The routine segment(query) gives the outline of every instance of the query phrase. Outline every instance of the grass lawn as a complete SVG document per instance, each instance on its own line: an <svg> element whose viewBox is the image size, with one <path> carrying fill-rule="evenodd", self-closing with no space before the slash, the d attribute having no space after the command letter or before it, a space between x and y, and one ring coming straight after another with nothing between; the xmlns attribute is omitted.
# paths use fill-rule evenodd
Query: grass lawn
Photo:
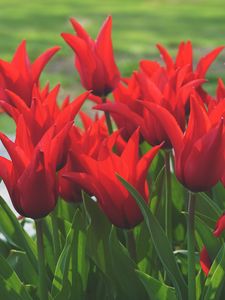
<svg viewBox="0 0 225 300"><path fill-rule="evenodd" d="M138 67L138 61L143 58L159 59L159 55L154 45L160 42L169 48L175 54L179 41L190 39L194 44L196 58L217 46L225 44L225 5L224 0L205 1L197 0L188 1L164 0L153 1L149 0L103 0L99 1L93 0L38 0L34 1L22 0L0 0L0 58L10 60L17 46L22 39L26 39L31 60L47 48L57 44L62 46L62 50L55 57L49 65L42 77L42 81L50 80L53 85L60 81L65 92L69 92L73 96L81 93L81 86L77 83L79 79L73 67L73 53L60 37L60 32L73 32L68 17L76 17L95 38L100 25L109 13L113 16L113 38L117 62L124 76L130 75L133 70ZM215 88L215 78L220 76L225 80L225 72L224 68L225 50L210 70L208 78L210 82L209 89L213 92Z"/></svg>

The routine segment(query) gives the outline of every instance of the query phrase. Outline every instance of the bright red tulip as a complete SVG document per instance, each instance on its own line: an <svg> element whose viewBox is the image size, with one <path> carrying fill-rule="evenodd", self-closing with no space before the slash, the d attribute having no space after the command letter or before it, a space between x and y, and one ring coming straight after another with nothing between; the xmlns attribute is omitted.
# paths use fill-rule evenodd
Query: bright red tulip
<svg viewBox="0 0 225 300"><path fill-rule="evenodd" d="M62 36L67 43L74 51L76 55L75 64L80 76L83 87L87 90L92 90L93 94L99 96L105 96L114 90L118 84L120 80L120 74L114 60L113 48L111 38L112 18L108 17L104 23L95 42L75 19L71 19L72 25L76 33L76 35L66 33L62 33Z"/></svg>
<svg viewBox="0 0 225 300"><path fill-rule="evenodd" d="M127 81L126 79L126 84L124 83L119 83L118 87L114 90L113 94L114 98L114 105L116 106L121 104L127 106L127 108L133 112L138 115L143 116L143 108L137 100L138 98L139 100L141 95L140 92L140 88L137 80L135 74L133 74ZM127 117L122 114L114 113L110 113L113 118L118 128L121 129L121 134L126 141L128 140L137 128L139 123L127 119ZM99 108L101 107L100 105Z"/></svg>
<svg viewBox="0 0 225 300"><path fill-rule="evenodd" d="M46 133L38 144L34 149L30 139L29 134L22 116L21 115L17 128L17 134L15 143L8 139L4 134L0 133L0 139L10 155L12 161L11 161L0 156L0 174L7 188L13 204L15 208L20 215L36 219L41 218L50 213L54 208L56 204L58 195L58 189L56 173L57 163L62 154L63 148L68 131L72 124L67 124L59 133L55 134L55 128L53 125Z"/></svg>
<svg viewBox="0 0 225 300"><path fill-rule="evenodd" d="M175 150L175 173L180 182L190 190L194 192L207 191L218 182L222 175L224 170L224 149L225 137L223 131L224 126L222 120L215 126L213 126L202 103L200 103L197 99L191 98L191 110L189 122L185 134L181 130L174 117L165 109L155 104L144 104L154 115L159 120L161 125L168 135Z"/></svg>
<svg viewBox="0 0 225 300"><path fill-rule="evenodd" d="M187 71L187 67L177 70L168 75L165 70L157 63L149 61L141 62L141 67L144 71L137 73L136 71L136 80L138 80L139 90L133 83L134 79L131 79L131 88L128 84L127 91L128 97L120 92L120 97L113 103L107 103L98 105L94 108L110 112L121 129L123 125L125 129L124 132L128 135L140 125L141 134L147 142L153 146L164 142L163 148L171 148L170 140L167 134L156 118L137 100L141 99L145 101L142 103L155 103L165 108L174 116L180 127L184 130L186 121L185 112L186 101L188 100L193 89L199 86L204 81L199 79L184 83L185 75Z"/></svg>
<svg viewBox="0 0 225 300"><path fill-rule="evenodd" d="M26 49L26 41L22 41L22 42L17 49L11 62L0 60L0 99L10 103L8 96L5 92L5 88L9 90L16 94L23 99L27 106L30 106L33 87L39 83L39 78L43 69L51 58L61 47L56 46L52 48L47 50L42 54L32 63L31 63L28 55Z"/></svg>
<svg viewBox="0 0 225 300"><path fill-rule="evenodd" d="M200 78L205 78L205 76L209 68L213 62L224 48L224 46L221 46L216 48L212 51L206 55L200 58L194 71L193 62L193 52L192 45L190 41L186 41L188 42L181 42L176 56L176 59L174 61L173 59L168 52L162 45L158 44L157 46L165 63L168 72L175 70L173 69L181 68L188 65L195 79Z"/></svg>
<svg viewBox="0 0 225 300"><path fill-rule="evenodd" d="M33 146L36 146L42 137L49 128L53 125L56 127L56 131L61 130L65 125L67 123L74 120L74 119L82 105L89 95L89 91L84 93L75 99L69 104L67 97L64 101L62 107L58 107L57 98L59 91L60 86L58 84L54 89L50 91L46 88L41 92L35 85L33 89L31 105L29 108L25 103L24 100L14 93L10 91L6 90L7 95L10 100L10 104L1 100L0 103L6 112L11 115L17 125L20 115L23 115L30 137Z"/></svg>
<svg viewBox="0 0 225 300"><path fill-rule="evenodd" d="M68 137L69 143L69 152L67 157L67 161L65 165L59 172L59 192L63 199L69 202L81 202L82 200L81 194L82 186L74 183L64 178L63 174L70 172L81 172L85 171L85 167L83 166L82 161L81 155L86 154L86 155L99 160L105 158L105 147L111 149L115 142L115 138L117 138L116 143L116 149L117 153L120 153L124 150L125 142L118 136L119 132L115 132L110 138L108 135L108 131L105 122L105 118L97 119L94 121L89 118L86 114L80 113L85 130L84 131L78 130L78 127L73 126Z"/></svg>
<svg viewBox="0 0 225 300"><path fill-rule="evenodd" d="M114 225L123 228L131 228L135 226L143 220L142 214L135 201L127 190L125 189L116 176L117 173L135 187L147 202L149 201L149 193L146 180L147 172L152 160L160 148L160 145L153 148L141 158L139 160L139 133L137 129L129 140L124 150L121 155L118 155L107 147L105 147L104 152L105 158L98 160L92 158L86 155L81 155L80 158L85 168L85 172L75 172L63 175L75 183L81 185L85 191L97 198L97 201L103 211Z"/></svg>
<svg viewBox="0 0 225 300"><path fill-rule="evenodd" d="M214 61L220 53L224 48L224 46L217 47L206 55L200 58L196 66L195 71L193 65L193 51L191 41L181 42L175 60L172 58L168 52L162 45L158 44L157 46L165 63L167 72L172 72L185 66L189 67L189 72L185 78L184 78L186 82L196 79L204 79L209 68ZM203 101L207 104L211 97L200 85L197 90Z"/></svg>

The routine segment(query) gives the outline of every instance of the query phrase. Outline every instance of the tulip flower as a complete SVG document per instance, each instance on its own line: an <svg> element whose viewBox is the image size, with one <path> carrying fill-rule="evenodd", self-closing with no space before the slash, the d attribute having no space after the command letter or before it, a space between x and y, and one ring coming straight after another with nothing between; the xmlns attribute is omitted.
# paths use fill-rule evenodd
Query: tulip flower
<svg viewBox="0 0 225 300"><path fill-rule="evenodd" d="M62 36L69 46L72 48L76 55L75 62L75 66L80 76L83 87L87 90L92 90L92 94L99 96L104 97L115 89L118 84L120 80L120 74L114 60L113 48L111 38L112 18L108 17L104 23L95 42L75 19L71 19L72 25L77 35L73 35L68 33L62 33Z"/></svg>
<svg viewBox="0 0 225 300"><path fill-rule="evenodd" d="M208 253L206 247L204 246L200 253L200 264L202 269L206 276L207 276L210 270L211 266L212 263Z"/></svg>
<svg viewBox="0 0 225 300"><path fill-rule="evenodd" d="M2 157L0 157L0 174L8 190L13 205L19 214L23 216L35 219L42 218L51 212L54 208L56 204L58 195L58 188L56 175L57 163L61 154L65 139L72 124L68 124L57 134L55 134L55 126L51 127L49 130L43 137L39 144L34 148L29 138L29 134L22 116L17 127L17 133L15 143L8 139L4 134L0 133L0 139L7 150L12 160L12 161Z"/></svg>
<svg viewBox="0 0 225 300"><path fill-rule="evenodd" d="M168 52L162 45L158 44L157 47L159 50L163 60L164 60L166 67L169 72L174 69L181 68L189 64L190 70L192 72L195 79L200 78L204 78L209 68L213 62L224 48L224 46L217 47L206 55L200 58L198 62L195 70L193 72L193 54L192 45L190 41L186 41L188 42L181 42L176 56L176 59L174 61Z"/></svg>
<svg viewBox="0 0 225 300"><path fill-rule="evenodd" d="M154 147L141 158L139 160L139 130L136 130L127 143L121 155L118 155L107 147L104 148L104 158L99 160L88 156L84 154L80 156L80 159L84 165L85 171L81 172L74 172L63 175L65 177L80 185L91 195L95 196L100 207L112 223L117 226L123 228L131 228L140 223L143 219L141 211L133 198L121 183L116 176L117 173L135 187L147 202L149 201L149 194L147 182L146 180L147 172L152 160L159 150L161 146Z"/></svg>
<svg viewBox="0 0 225 300"><path fill-rule="evenodd" d="M166 132L155 117L137 100L140 99L144 101L143 103L155 103L165 108L174 116L180 127L184 130L186 121L185 114L185 108L186 102L194 88L198 87L203 81L200 79L191 81L184 84L184 78L187 71L187 66L175 72L169 77L166 73L164 69L157 64L149 61L147 65L142 63L143 72L135 73L139 84L139 96L134 85L133 92L134 90L133 96L129 98L122 95L118 100L113 103L99 104L94 108L110 112L118 125L120 120L119 127L125 126L125 132L128 133L140 126L141 133L145 140L152 146L158 145L164 141L163 148L171 148L172 146ZM152 78L149 78L149 73L151 73ZM148 75L146 69L148 65ZM135 99L134 96L140 97ZM128 95L131 94L130 90Z"/></svg>
<svg viewBox="0 0 225 300"><path fill-rule="evenodd" d="M34 86L32 96L31 106L29 107L26 105L24 100L14 93L10 91L6 90L6 93L11 102L9 103L0 100L0 103L6 112L11 115L15 122L17 124L21 114L22 114L26 124L33 146L36 146L42 137L49 128L53 125L55 125L57 131L61 130L67 122L73 121L79 110L84 102L88 98L89 92L84 93L75 99L69 104L67 97L64 101L62 107L59 107L57 103L57 97L59 90L60 86L58 85L51 91L46 92L46 88L41 92L38 87Z"/></svg>
<svg viewBox="0 0 225 300"><path fill-rule="evenodd" d="M80 111L81 118L84 125L85 130L83 132L74 126L71 129L70 133L68 137L69 149L66 163L64 167L58 172L59 178L59 190L60 194L65 201L72 202L81 202L82 198L81 194L82 186L74 183L64 178L64 174L70 172L81 172L85 170L85 169L82 163L81 155L85 154L95 159L104 159L105 155L103 150L106 144L109 145L106 147L112 148L112 146L115 142L116 137L116 152L120 153L124 150L125 143L119 135L119 132L115 132L112 136L109 137L107 128L105 124L105 118L96 119L95 121L91 120L87 115Z"/></svg>
<svg viewBox="0 0 225 300"><path fill-rule="evenodd" d="M143 116L143 108L137 100L138 99L140 99L141 94L139 85L135 74L133 74L127 81L126 79L126 84L122 83L119 83L118 87L114 90L113 94L115 102L115 107L118 103L118 105L123 104L127 106L130 110L136 113L141 116ZM131 136L137 128L139 126L138 123L131 121L127 120L127 118L122 115L115 113L111 113L111 115L119 129L122 129L121 134L123 138L127 141Z"/></svg>
<svg viewBox="0 0 225 300"><path fill-rule="evenodd" d="M193 65L193 54L192 45L190 41L185 42L181 42L175 59L174 61L168 52L162 45L158 44L157 46L165 63L167 72L169 73L188 65L189 72L185 78L185 82L196 79L204 79L209 68L213 62L224 48L224 45L216 48L204 56L200 58L196 66L195 71ZM197 90L203 101L207 104L211 97L200 85Z"/></svg>
<svg viewBox="0 0 225 300"><path fill-rule="evenodd" d="M191 98L191 112L186 132L183 135L183 133L174 117L165 109L155 104L144 103L145 105L153 115L157 118L169 137L175 152L175 173L180 182L191 191L196 192L207 191L219 181L224 171L224 147L225 137L223 131L223 119L215 125L212 124L202 103L201 103L195 98Z"/></svg>
<svg viewBox="0 0 225 300"><path fill-rule="evenodd" d="M17 49L11 62L0 60L0 99L10 103L8 96L5 92L5 88L13 92L23 99L26 105L29 107L31 103L31 98L32 92L34 85L38 85L40 76L42 71L48 62L51 58L61 47L56 46L47 50L42 54L31 64L29 57L26 50L26 41L22 41L22 42Z"/></svg>

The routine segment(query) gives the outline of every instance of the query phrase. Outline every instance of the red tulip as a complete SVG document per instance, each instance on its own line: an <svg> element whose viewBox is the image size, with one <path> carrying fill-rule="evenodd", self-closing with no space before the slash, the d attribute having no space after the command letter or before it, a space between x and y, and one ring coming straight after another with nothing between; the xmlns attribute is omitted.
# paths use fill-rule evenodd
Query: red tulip
<svg viewBox="0 0 225 300"><path fill-rule="evenodd" d="M176 58L174 61L168 52L162 45L158 44L157 46L160 52L165 63L166 67L169 72L175 69L185 67L183 66L189 65L190 71L193 72L193 75L195 79L200 78L204 78L210 66L219 54L224 48L224 46L221 46L216 48L212 51L206 55L200 58L198 62L195 70L193 70L193 54L192 45L190 41L185 42L187 43L183 42L180 43Z"/></svg>
<svg viewBox="0 0 225 300"><path fill-rule="evenodd" d="M114 105L116 106L122 104L126 106L130 110L136 114L140 115L142 118L143 112L143 108L137 100L138 98L139 100L141 95L140 90L140 88L135 74L133 74L127 81L126 79L126 84L120 83L119 83L118 87L114 90L113 94L115 102ZM122 114L114 113L110 113L113 118L116 124L119 129L122 129L121 132L122 137L127 141L138 127L138 121L137 123L132 120L128 120L127 117ZM102 106L103 109L105 107L103 106Z"/></svg>
<svg viewBox="0 0 225 300"><path fill-rule="evenodd" d="M116 146L117 153L121 153L124 147L124 143L120 137L118 136L118 132L109 137L107 128L105 124L105 119L103 118L93 121L85 114L81 112L81 117L85 128L84 132L83 132L74 126L71 129L69 137L68 137L70 146L66 164L59 172L59 192L63 199L69 202L78 202L82 201L81 192L82 186L74 183L64 178L63 174L70 172L83 172L85 169L82 163L81 155L85 154L95 159L105 159L105 145L111 149L115 141L116 136L117 137Z"/></svg>
<svg viewBox="0 0 225 300"><path fill-rule="evenodd" d="M101 208L113 224L122 228L132 228L143 220L142 214L135 201L127 190L125 189L116 176L117 173L125 179L136 188L146 201L147 203L149 195L146 179L148 168L152 160L160 148L160 145L153 148L141 158L139 160L139 133L137 129L129 140L124 150L121 155L118 155L107 148L105 148L105 159L94 159L84 154L80 156L80 159L84 165L86 171L69 173L64 175L75 183L81 185L90 194L96 196L98 202Z"/></svg>
<svg viewBox="0 0 225 300"><path fill-rule="evenodd" d="M25 104L24 100L14 93L10 91L6 90L6 94L7 94L11 104L4 102L0 101L0 105L1 104L5 111L9 113L17 124L20 116L22 114L26 124L27 129L29 133L33 146L36 146L42 137L45 133L52 125L56 125L56 131L61 130L65 125L67 123L74 120L74 119L82 105L89 95L89 91L84 93L70 103L68 102L68 98L65 99L62 107L59 107L57 103L57 97L59 90L60 86L58 84L52 91L48 91L45 89L41 92L35 85L32 93L32 97L31 106L29 107Z"/></svg>
<svg viewBox="0 0 225 300"><path fill-rule="evenodd" d="M11 161L0 156L0 174L7 188L13 204L15 208L20 215L36 219L41 218L50 213L54 208L56 204L58 195L58 190L56 174L57 164L62 151L62 147L65 141L66 136L72 124L67 125L56 135L54 126L45 134L35 149L30 140L28 131L26 127L22 115L17 127L17 133L15 143L9 140L4 134L0 133L0 139L7 150L12 160Z"/></svg>
<svg viewBox="0 0 225 300"><path fill-rule="evenodd" d="M114 90L118 84L120 79L120 74L114 60L113 48L111 38L112 18L108 17L104 23L95 42L82 27L75 19L71 19L72 25L77 35L74 35L66 33L62 33L62 36L64 39L74 51L76 55L75 64L80 76L83 87L87 90L92 90L93 94L99 96L105 96Z"/></svg>
<svg viewBox="0 0 225 300"><path fill-rule="evenodd" d="M206 276L208 276L209 270L210 272L211 265L212 263L208 253L206 247L204 246L200 253L200 264L202 269Z"/></svg>
<svg viewBox="0 0 225 300"><path fill-rule="evenodd" d="M190 41L185 42L181 42L175 60L173 60L166 49L162 45L158 44L157 46L161 54L166 66L167 72L172 72L185 66L188 66L189 72L185 78L185 81L188 82L195 79L204 79L209 68L213 62L224 48L224 46L217 47L212 51L206 55L200 58L196 66L195 71L193 65L193 54L192 45ZM203 101L207 104L211 97L200 85L197 90Z"/></svg>
<svg viewBox="0 0 225 300"><path fill-rule="evenodd" d="M8 96L5 92L5 88L13 92L23 99L27 106L30 106L31 102L31 97L33 88L35 84L38 85L39 78L43 69L51 58L61 47L56 46L52 48L47 50L42 54L31 64L29 57L26 50L26 41L23 41L19 46L16 51L13 58L12 62L7 62L0 59L0 99L9 102Z"/></svg>
<svg viewBox="0 0 225 300"><path fill-rule="evenodd" d="M155 103L164 107L174 116L182 130L184 130L186 121L185 114L185 108L186 102L194 88L198 87L204 80L193 80L184 84L185 75L188 69L184 67L171 73L170 76L166 73L165 69L158 64L150 61L141 62L141 67L144 71L136 74L136 81L138 78L139 90L139 96L134 83L132 90L128 85L129 97L122 96L113 103L109 103L97 105L95 108L110 112L120 128L124 126L124 132L129 134L139 126L140 126L141 134L147 142L153 146L164 142L163 148L171 148L170 140L167 134L155 116L149 113L149 111L137 100L141 99L145 101L142 103Z"/></svg>
<svg viewBox="0 0 225 300"><path fill-rule="evenodd" d="M174 117L165 109L157 105L144 103L145 105L154 115L158 120L168 135L175 151L175 173L180 182L190 190L194 192L206 191L216 184L221 177L224 170L224 147L225 137L223 131L223 119L215 126L213 126L202 103L193 98L191 101L191 114L185 134L182 132Z"/></svg>

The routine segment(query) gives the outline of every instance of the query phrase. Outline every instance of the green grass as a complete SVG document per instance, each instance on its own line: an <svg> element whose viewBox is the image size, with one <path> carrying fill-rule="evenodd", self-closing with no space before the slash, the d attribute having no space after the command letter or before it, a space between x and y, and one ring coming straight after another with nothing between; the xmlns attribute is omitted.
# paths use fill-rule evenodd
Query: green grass
<svg viewBox="0 0 225 300"><path fill-rule="evenodd" d="M53 85L60 81L64 89L64 93L70 92L73 96L79 94L82 89L78 83L79 79L73 67L73 53L60 37L60 32L73 32L68 17L75 17L80 21L93 37L95 37L103 21L110 13L113 17L113 37L116 59L123 75L128 76L138 65L138 61L143 58L159 59L159 55L155 47L156 43L160 42L169 48L174 55L180 41L189 39L193 42L196 60L203 54L217 46L225 44L225 7L224 0L205 1L195 0L190 1L160 0L156 1L144 0L103 0L99 1L87 0L38 0L34 1L22 0L0 0L0 58L10 60L17 46L22 39L26 39L28 44L28 50L32 59L38 55L47 48L57 44L63 47L49 65L42 77L42 81L50 80ZM214 92L216 76L221 76L225 79L224 73L225 50L210 71L210 82L209 89Z"/></svg>

